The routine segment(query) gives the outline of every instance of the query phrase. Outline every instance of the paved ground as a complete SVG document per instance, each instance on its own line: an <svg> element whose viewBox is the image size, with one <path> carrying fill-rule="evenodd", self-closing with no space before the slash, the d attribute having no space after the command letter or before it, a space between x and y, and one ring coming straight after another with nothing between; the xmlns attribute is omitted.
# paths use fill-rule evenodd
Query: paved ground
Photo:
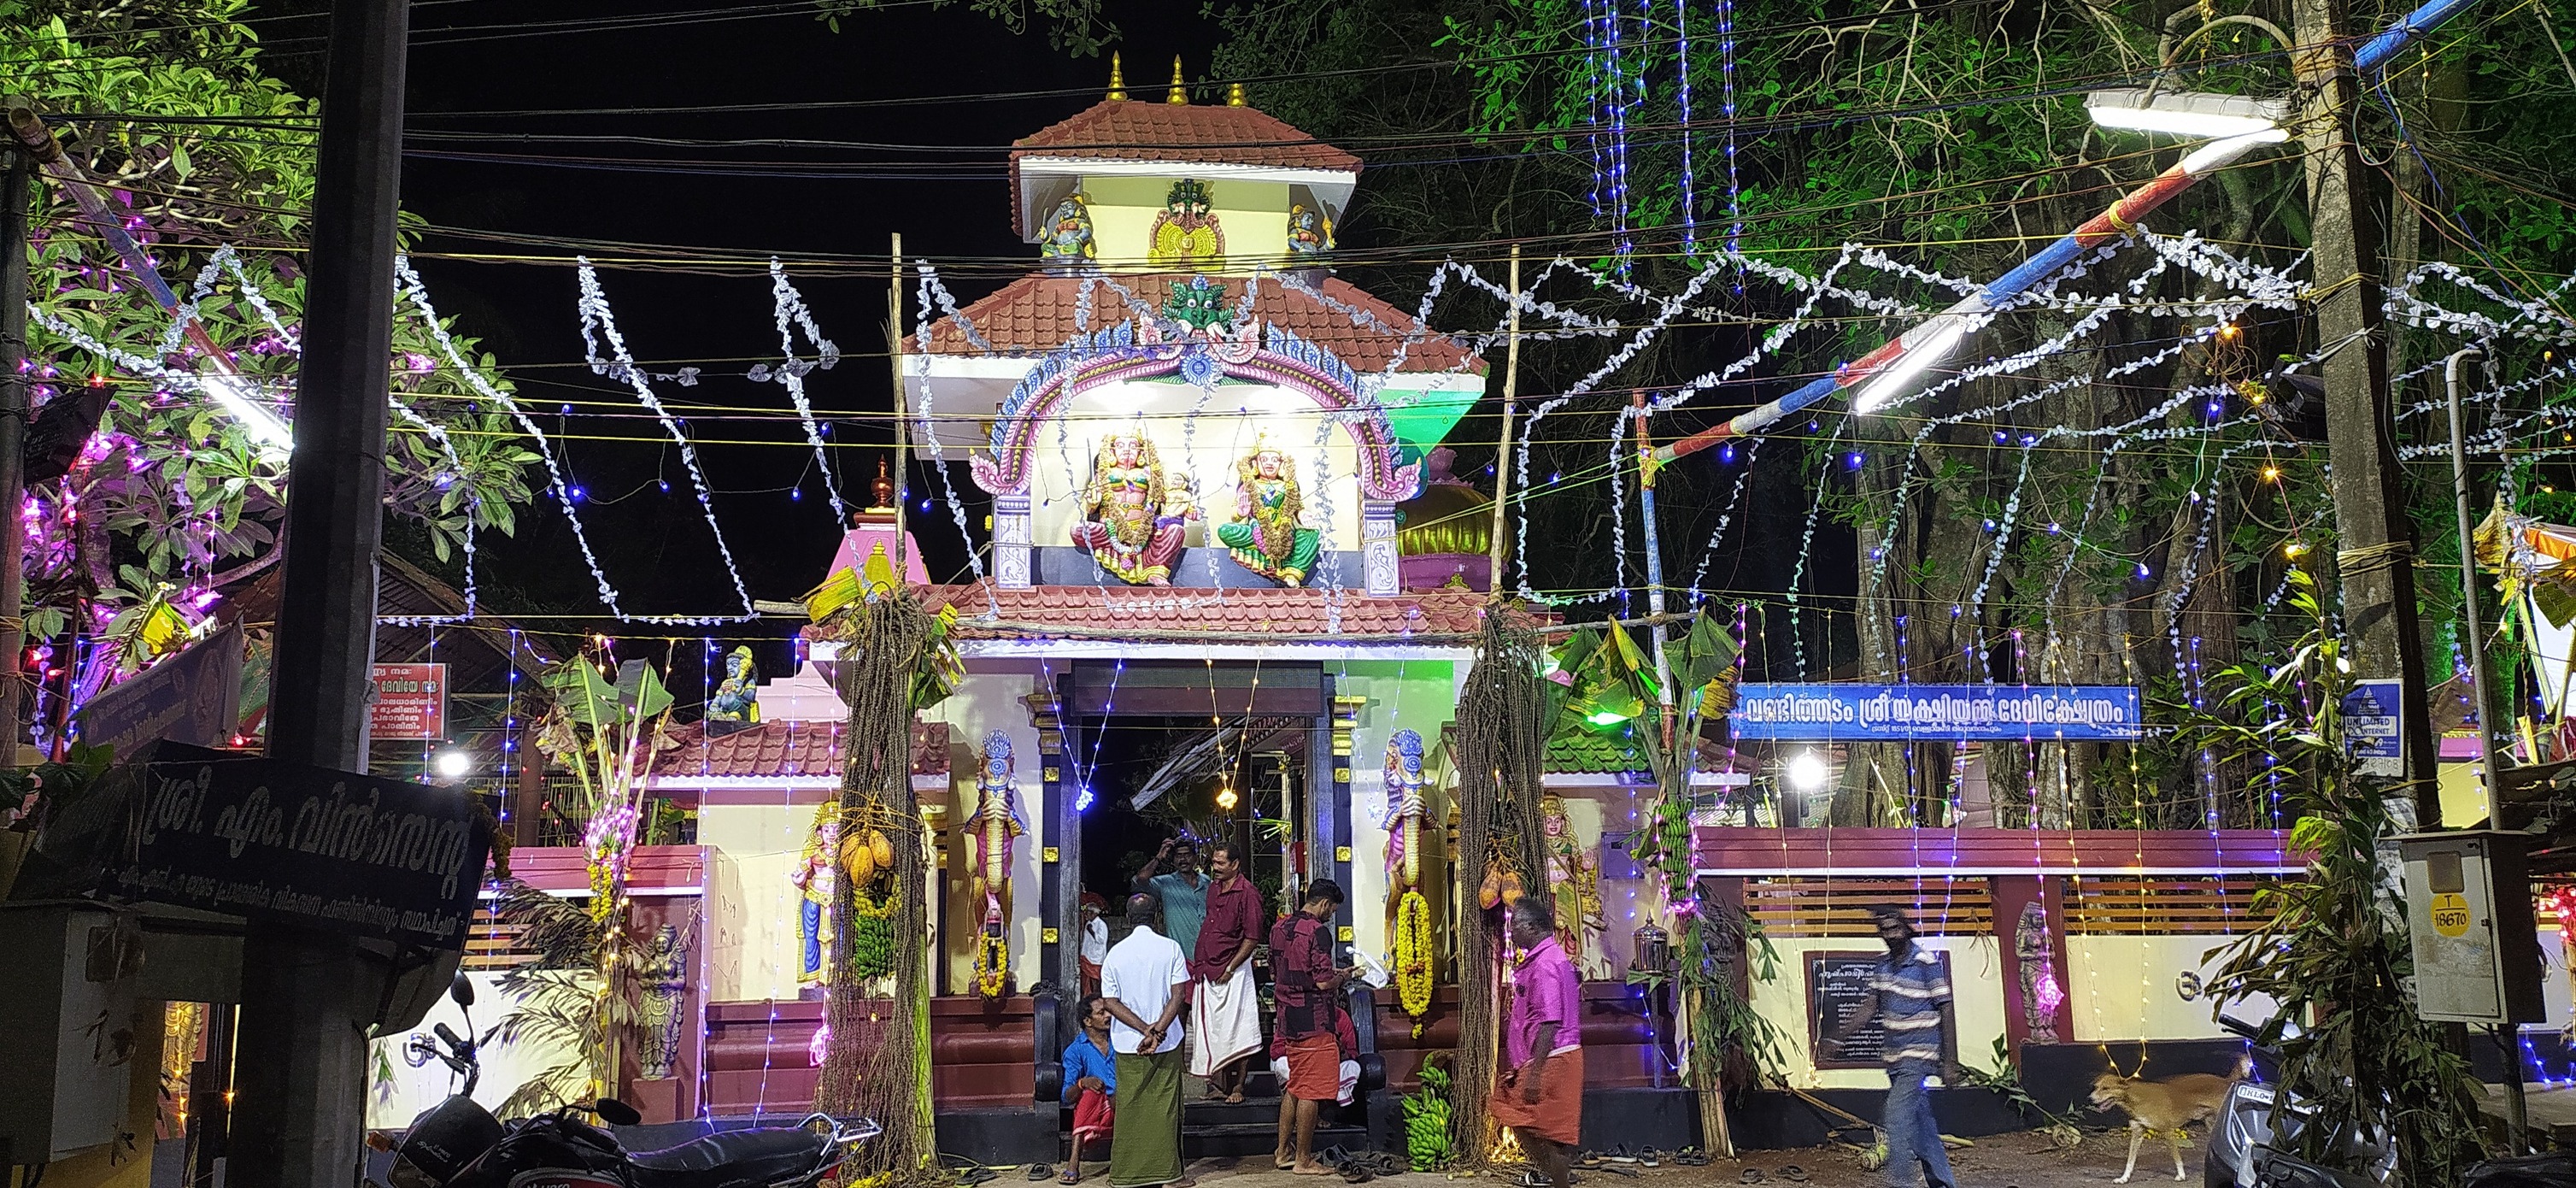
<svg viewBox="0 0 2576 1188"><path fill-rule="evenodd" d="M2109 1184L2119 1175L2125 1159L2127 1135L2123 1132L2087 1133L2083 1146L2071 1151L2054 1150L2035 1132L1978 1139L1972 1148L1953 1148L1952 1160L1962 1188L2064 1188ZM1753 1152L1738 1160L1715 1160L1706 1167L1639 1169L1636 1179L1600 1172L1577 1172L1578 1188L1719 1188L1744 1184L1746 1168L1760 1171L1763 1185L1795 1185L1781 1173L1793 1165L1806 1172L1808 1188L1878 1188L1886 1182L1883 1173L1863 1171L1856 1153L1838 1146L1792 1151ZM1203 1188L1314 1188L1341 1183L1337 1178L1292 1176L1269 1168L1266 1160L1200 1160L1188 1170ZM2171 1162L2161 1142L2151 1141L2142 1153L2135 1188L2171 1184ZM1495 1176L1455 1177L1442 1173L1415 1173L1389 1178L1390 1188L1433 1188L1450 1183L1499 1185L1507 1181ZM2190 1184L2200 1184L2203 1136L2197 1128L2183 1154ZM1087 1164L1085 1184L1105 1188L1105 1164ZM1020 1177L1006 1171L990 1188L1010 1188Z"/></svg>

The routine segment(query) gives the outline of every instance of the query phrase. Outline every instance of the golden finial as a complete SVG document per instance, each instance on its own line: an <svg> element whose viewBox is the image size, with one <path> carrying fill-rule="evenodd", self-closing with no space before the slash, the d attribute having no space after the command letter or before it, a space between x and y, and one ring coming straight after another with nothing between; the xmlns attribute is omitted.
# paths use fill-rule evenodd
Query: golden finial
<svg viewBox="0 0 2576 1188"><path fill-rule="evenodd" d="M1118 52L1113 51L1111 76L1106 99L1113 101L1124 101L1129 98L1124 86L1121 60Z"/></svg>
<svg viewBox="0 0 2576 1188"><path fill-rule="evenodd" d="M1239 108L1249 106L1244 86L1241 82L1230 83L1226 101L1226 106Z"/></svg>
<svg viewBox="0 0 2576 1188"><path fill-rule="evenodd" d="M1172 80L1166 102L1172 105L1187 105L1189 101L1186 88L1181 56L1176 54L1174 59Z"/></svg>

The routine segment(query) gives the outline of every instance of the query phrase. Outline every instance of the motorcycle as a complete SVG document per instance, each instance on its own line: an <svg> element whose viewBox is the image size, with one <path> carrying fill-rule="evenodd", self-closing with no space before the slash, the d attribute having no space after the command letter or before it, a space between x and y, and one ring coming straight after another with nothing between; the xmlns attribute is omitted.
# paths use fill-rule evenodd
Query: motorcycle
<svg viewBox="0 0 2576 1188"><path fill-rule="evenodd" d="M2383 1188L2393 1180L2397 1154L2384 1135L2345 1137L2348 1148L2369 1171L2365 1175L2319 1166L2274 1147L2294 1139L2314 1110L2298 1099L2281 1100L2285 1093L2265 1079L2278 1079L2280 1052L2263 1044L2261 1029L2221 1014L2218 1024L2248 1041L2252 1060L2248 1076L2231 1086L2210 1126L2210 1150L2204 1161L2205 1188ZM2576 1182L2576 1154L2562 1151L2489 1160L2471 1166L2463 1175L2463 1188L2563 1188Z"/></svg>
<svg viewBox="0 0 2576 1188"><path fill-rule="evenodd" d="M642 1117L627 1104L603 1097L586 1109L572 1106L505 1126L470 1097L479 1080L479 1046L469 1015L475 993L461 971L451 985L449 997L468 1013L465 1037L440 1024L433 1028L437 1039L415 1035L409 1049L442 1061L464 1084L445 1101L418 1116L396 1149L391 1188L810 1188L839 1167L851 1149L881 1133L872 1121L843 1124L823 1114L813 1114L797 1126L728 1130L661 1151L628 1153L613 1133L581 1118L587 1112L614 1127L639 1125Z"/></svg>

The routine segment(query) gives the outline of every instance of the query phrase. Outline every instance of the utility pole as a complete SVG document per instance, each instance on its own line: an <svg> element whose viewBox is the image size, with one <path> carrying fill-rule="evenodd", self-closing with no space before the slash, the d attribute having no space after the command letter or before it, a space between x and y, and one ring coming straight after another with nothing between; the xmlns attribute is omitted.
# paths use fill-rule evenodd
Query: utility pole
<svg viewBox="0 0 2576 1188"><path fill-rule="evenodd" d="M2312 224L2312 267L2325 399L2343 615L2356 647L2356 676L2399 680L2404 790L2411 796L2417 823L2430 826L2440 821L2435 755L2427 714L2426 671L2417 617L2413 542L2392 439L2378 220L2365 188L2368 179L2349 131L2358 96L2342 0L2294 0L2293 74L2303 97L2298 129L2303 142Z"/></svg>
<svg viewBox="0 0 2576 1188"><path fill-rule="evenodd" d="M18 757L19 663L25 644L23 622L23 523L18 511L24 499L23 469L24 435L29 406L26 377L21 368L26 356L26 316L29 282L29 213L33 164L27 151L14 147L0 150L0 244L0 767L14 767ZM13 116L29 105L13 97L0 102Z"/></svg>
<svg viewBox="0 0 2576 1188"><path fill-rule="evenodd" d="M409 0L335 0L332 11L307 282L302 356L296 395L268 747L274 759L361 772L367 767L368 674L373 655L378 552L381 544L395 243ZM352 938L255 921L244 944L237 1089L228 1180L239 1188L344 1188L359 1178L367 1034L390 971L367 960Z"/></svg>

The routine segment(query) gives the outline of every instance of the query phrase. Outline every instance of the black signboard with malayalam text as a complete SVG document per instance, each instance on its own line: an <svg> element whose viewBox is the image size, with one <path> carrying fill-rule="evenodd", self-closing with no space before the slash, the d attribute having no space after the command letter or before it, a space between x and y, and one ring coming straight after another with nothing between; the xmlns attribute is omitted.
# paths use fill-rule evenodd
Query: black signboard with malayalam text
<svg viewBox="0 0 2576 1188"><path fill-rule="evenodd" d="M1805 954L1810 1049L1814 1066L1820 1069L1875 1069L1884 1066L1884 1032L1875 1019L1856 1031L1829 1055L1822 1040L1836 1032L1850 1012L1870 999L1877 967L1886 954L1882 951L1818 951ZM1934 950L1945 980L1950 972L1948 952Z"/></svg>
<svg viewBox="0 0 2576 1188"><path fill-rule="evenodd" d="M178 757L163 746L153 761L125 766L110 776L130 781L125 845L105 866L102 890L132 898L446 950L463 949L492 836L491 823L468 792L260 758Z"/></svg>

